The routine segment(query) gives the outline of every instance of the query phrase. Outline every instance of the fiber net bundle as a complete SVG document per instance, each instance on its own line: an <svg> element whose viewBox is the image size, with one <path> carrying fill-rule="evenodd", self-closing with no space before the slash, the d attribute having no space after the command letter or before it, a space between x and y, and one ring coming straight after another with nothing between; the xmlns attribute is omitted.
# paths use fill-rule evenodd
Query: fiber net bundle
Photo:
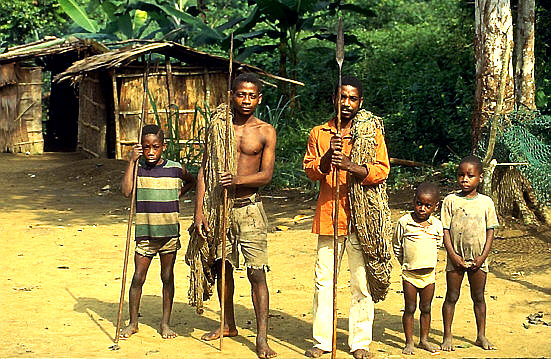
<svg viewBox="0 0 551 359"><path fill-rule="evenodd" d="M213 271L213 265L216 258L216 249L221 241L222 221L226 220L226 228L229 228L229 214L233 204L233 193L228 192L228 202L223 204L223 187L218 184L218 171L224 171L226 162L228 171L235 175L237 166L236 159L236 146L233 125L229 125L229 140L231 151L227 153L225 144L226 132L226 103L217 107L207 127L206 138L206 150L208 155L203 170L205 185L205 193L203 201L203 212L207 219L210 230L205 241L194 229L193 224L190 228L190 239L185 257L186 262L190 267L190 285L188 291L188 297L190 305L195 306L197 313L203 314L203 302L211 297L215 280L215 275ZM226 218L222 216L224 206L226 206ZM230 110L230 123L232 118Z"/></svg>
<svg viewBox="0 0 551 359"><path fill-rule="evenodd" d="M383 300L386 296L390 283L390 274L392 269L390 247L390 241L392 233L392 226L385 182L372 186L362 186L361 181L350 175L349 198L351 208L353 223L355 227L357 237L363 249L368 283L374 303ZM365 110L360 110L354 120L352 128L353 145L351 153L351 160L355 163L375 163L376 151L376 143L375 136L377 128L384 134L382 119Z"/></svg>

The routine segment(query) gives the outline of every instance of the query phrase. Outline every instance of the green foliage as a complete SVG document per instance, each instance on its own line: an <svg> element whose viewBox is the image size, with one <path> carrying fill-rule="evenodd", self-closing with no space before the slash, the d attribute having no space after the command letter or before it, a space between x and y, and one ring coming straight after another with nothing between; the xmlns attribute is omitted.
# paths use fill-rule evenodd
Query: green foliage
<svg viewBox="0 0 551 359"><path fill-rule="evenodd" d="M376 10L383 15L372 31L358 31L358 37L369 45L362 53L363 60L347 68L364 79L364 107L385 118L387 140L391 156L426 162L445 161L453 151L457 153L468 153L470 146L470 120L474 90L474 68L472 48L473 16L456 0L410 1L382 1Z"/></svg>
<svg viewBox="0 0 551 359"><path fill-rule="evenodd" d="M61 36L66 27L67 17L59 5L56 0L10 0L8 1L0 1L0 46L18 45L24 43L38 40L48 35Z"/></svg>

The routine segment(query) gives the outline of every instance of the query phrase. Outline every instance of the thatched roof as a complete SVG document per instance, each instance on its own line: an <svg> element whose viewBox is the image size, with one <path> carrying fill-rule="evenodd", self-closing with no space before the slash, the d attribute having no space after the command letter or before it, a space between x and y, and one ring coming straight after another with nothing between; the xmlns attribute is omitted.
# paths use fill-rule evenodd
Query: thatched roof
<svg viewBox="0 0 551 359"><path fill-rule="evenodd" d="M90 39L82 39L71 36L64 38L57 38L53 36L48 36L43 39L38 41L9 48L5 52L0 54L0 64L4 63L21 61L43 56L65 54L70 52L75 53L88 52L88 54L97 54L108 51L110 50L100 43Z"/></svg>
<svg viewBox="0 0 551 359"><path fill-rule="evenodd" d="M76 62L63 72L54 77L54 81L62 81L70 79L76 80L85 73L98 70L109 70L127 65L135 60L140 56L145 55L151 52L156 53L163 54L179 60L190 65L225 68L228 68L228 59L197 50L174 42L142 41L140 43L131 46L120 48L107 52L85 58ZM237 69L241 68L245 71L251 72L279 80L304 85L303 83L271 74L255 66L233 60L233 67Z"/></svg>

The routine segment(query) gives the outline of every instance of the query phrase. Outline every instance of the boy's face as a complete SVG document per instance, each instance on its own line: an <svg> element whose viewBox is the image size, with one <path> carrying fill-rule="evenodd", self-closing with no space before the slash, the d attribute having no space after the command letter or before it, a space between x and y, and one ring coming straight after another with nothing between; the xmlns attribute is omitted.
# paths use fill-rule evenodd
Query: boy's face
<svg viewBox="0 0 551 359"><path fill-rule="evenodd" d="M350 85L342 85L341 88L341 119L347 122L355 117L360 108L362 104L363 98L359 96L359 92L357 88ZM337 103L337 98L336 94L333 98L333 103L336 111L338 110Z"/></svg>
<svg viewBox="0 0 551 359"><path fill-rule="evenodd" d="M262 94L260 94L256 85L250 82L242 82L237 85L236 90L232 92L232 102L234 110L239 114L243 116L249 116L253 115L256 108L262 101Z"/></svg>
<svg viewBox="0 0 551 359"><path fill-rule="evenodd" d="M162 154L166 147L163 141L160 140L159 136L152 134L148 134L142 137L142 143L143 155L147 164L153 166L157 164L161 158Z"/></svg>
<svg viewBox="0 0 551 359"><path fill-rule="evenodd" d="M426 221L434 211L438 209L439 202L435 198L433 194L425 193L421 193L415 196L413 202L414 210L414 214L417 220Z"/></svg>
<svg viewBox="0 0 551 359"><path fill-rule="evenodd" d="M482 181L483 175L480 171L475 164L465 162L460 164L457 174L457 181L460 186L463 193L471 193L476 190L481 181Z"/></svg>

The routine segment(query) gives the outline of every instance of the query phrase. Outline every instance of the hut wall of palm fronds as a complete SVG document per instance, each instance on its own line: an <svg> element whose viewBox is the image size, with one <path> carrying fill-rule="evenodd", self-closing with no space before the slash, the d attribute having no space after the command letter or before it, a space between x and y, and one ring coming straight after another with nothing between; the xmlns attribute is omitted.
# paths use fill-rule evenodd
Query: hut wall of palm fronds
<svg viewBox="0 0 551 359"><path fill-rule="evenodd" d="M148 99L145 105L145 123L159 124L164 131L167 141L176 141L183 152L190 151L196 151L200 149L200 130L205 126L205 118L201 114L207 108L214 108L225 99L227 81L224 69L174 66L153 66L148 73ZM144 72L144 66L129 66L118 70L114 75L116 86L116 92L113 99L116 110L115 117L117 126L116 130L118 141L115 157L121 159L126 157L131 148L138 140L139 121L142 111ZM197 106L203 110L198 113ZM181 155L186 156L187 152Z"/></svg>
<svg viewBox="0 0 551 359"><path fill-rule="evenodd" d="M4 152L8 151L13 153L18 152L37 154L42 153L44 142L42 134L42 72L40 67L23 67L16 63L0 64L0 151Z"/></svg>

